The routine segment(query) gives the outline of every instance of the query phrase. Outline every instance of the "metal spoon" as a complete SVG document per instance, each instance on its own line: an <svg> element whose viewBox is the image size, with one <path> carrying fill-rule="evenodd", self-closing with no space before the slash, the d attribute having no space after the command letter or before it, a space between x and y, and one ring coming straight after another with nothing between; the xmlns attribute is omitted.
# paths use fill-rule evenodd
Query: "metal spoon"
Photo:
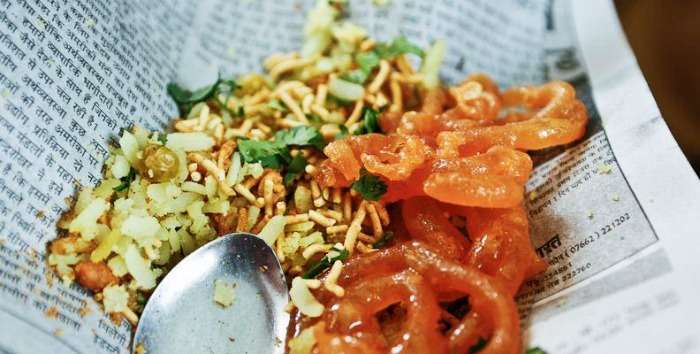
<svg viewBox="0 0 700 354"><path fill-rule="evenodd" d="M132 351L142 344L148 354L167 353L283 353L289 315L283 310L287 304L287 287L279 262L272 250L263 240L251 234L233 233L219 238L203 246L186 257L167 274L151 296L141 316L135 336ZM235 297L232 305L225 308L214 302L214 282L219 279L235 284Z"/></svg>

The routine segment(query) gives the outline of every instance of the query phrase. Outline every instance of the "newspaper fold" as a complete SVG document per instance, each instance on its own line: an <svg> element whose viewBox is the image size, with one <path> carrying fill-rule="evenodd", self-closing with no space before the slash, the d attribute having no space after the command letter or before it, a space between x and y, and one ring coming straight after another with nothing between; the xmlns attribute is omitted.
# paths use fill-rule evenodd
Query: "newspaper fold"
<svg viewBox="0 0 700 354"><path fill-rule="evenodd" d="M534 248L552 265L545 274L525 284L518 297L527 345L536 345L551 353L700 353L700 333L695 319L700 317L700 257L700 241L693 235L700 227L700 184L668 131L622 33L611 0L572 1L394 0L381 7L367 1L351 1L349 15L379 39L390 39L401 33L423 46L437 38L446 39L449 49L441 75L446 82L455 83L472 71L488 72L503 86L561 79L572 83L590 111L591 123L584 140L565 147L535 153L536 168L528 185L527 200ZM262 58L272 52L293 50L300 46L304 15L311 1L230 1L226 0L112 1L0 0L0 353L128 353L131 327L125 322L115 327L80 286L62 284L46 272L45 244L56 235L55 222L68 207L77 185L96 185L109 142L121 129L137 123L152 129L163 129L177 110L164 91L171 80L199 83L209 73L237 74L259 69Z"/></svg>

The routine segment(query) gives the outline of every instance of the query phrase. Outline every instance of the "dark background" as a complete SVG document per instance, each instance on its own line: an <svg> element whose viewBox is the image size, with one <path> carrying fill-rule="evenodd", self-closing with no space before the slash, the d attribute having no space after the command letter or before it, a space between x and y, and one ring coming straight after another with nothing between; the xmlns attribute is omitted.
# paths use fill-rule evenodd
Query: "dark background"
<svg viewBox="0 0 700 354"><path fill-rule="evenodd" d="M621 22L641 68L667 124L696 172L700 175L700 0L615 0Z"/></svg>

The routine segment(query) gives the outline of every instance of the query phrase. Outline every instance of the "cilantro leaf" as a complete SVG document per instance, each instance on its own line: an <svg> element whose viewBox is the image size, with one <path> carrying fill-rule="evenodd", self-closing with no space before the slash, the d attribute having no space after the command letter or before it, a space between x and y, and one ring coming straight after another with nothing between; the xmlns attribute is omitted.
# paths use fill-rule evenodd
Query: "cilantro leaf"
<svg viewBox="0 0 700 354"><path fill-rule="evenodd" d="M219 95L230 96L238 87L234 79L218 79L215 83L192 91L185 89L174 83L169 83L167 86L167 91L168 93L178 105L183 115L187 114L190 111L194 104L205 101L213 97L218 98ZM218 102L223 106L224 106L222 102Z"/></svg>
<svg viewBox="0 0 700 354"><path fill-rule="evenodd" d="M303 170L306 162L296 159L296 162L292 158L289 152L288 146L312 146L318 149L323 149L326 143L318 129L308 126L300 126L287 130L281 130L276 133L274 141L240 140L238 145L238 149L244 161L250 163L260 162L264 167L278 169L291 163L296 163L294 167Z"/></svg>
<svg viewBox="0 0 700 354"><path fill-rule="evenodd" d="M205 100L212 95L216 84L209 85L198 89L194 91L190 91L181 87L175 83L169 83L167 86L167 90L169 94L177 104L183 105L181 104L196 103Z"/></svg>
<svg viewBox="0 0 700 354"><path fill-rule="evenodd" d="M300 146L312 146L320 150L326 145L326 141L321 134L318 129L310 126L298 126L288 130L281 130L276 133L275 140L281 144Z"/></svg>
<svg viewBox="0 0 700 354"><path fill-rule="evenodd" d="M354 131L353 135L359 135L373 133L381 133L381 129L379 125L379 112L369 107L365 107L362 114L363 118L363 122L362 126L358 129Z"/></svg>
<svg viewBox="0 0 700 354"><path fill-rule="evenodd" d="M362 169L360 178L351 185L352 189L356 191L362 195L364 199L368 200L375 201L379 200L383 194L387 192L387 184L378 177Z"/></svg>
<svg viewBox="0 0 700 354"><path fill-rule="evenodd" d="M339 127L340 131L334 136L335 140L340 140L348 136L349 135L349 131L347 127L345 125L341 124Z"/></svg>
<svg viewBox="0 0 700 354"><path fill-rule="evenodd" d="M420 57L424 57L425 53L421 48L414 44L408 41L404 36L400 36L395 39L389 44L383 43L379 43L374 50L380 58L389 59L393 58L399 55L408 53L416 55Z"/></svg>
<svg viewBox="0 0 700 354"><path fill-rule="evenodd" d="M223 95L227 97L232 95L237 88L239 87L236 82L232 79L225 80L223 79L219 79L216 84L215 89L215 95Z"/></svg>
<svg viewBox="0 0 700 354"><path fill-rule="evenodd" d="M369 72L379 65L380 61L379 55L376 52L372 51L370 52L365 52L357 54L355 58L359 68L365 72Z"/></svg>
<svg viewBox="0 0 700 354"><path fill-rule="evenodd" d="M236 112L236 116L239 117L244 117L245 115L245 110L243 105L239 106Z"/></svg>
<svg viewBox="0 0 700 354"><path fill-rule="evenodd" d="M272 100L267 103L267 107L276 110L283 112L287 110L286 105L282 102L278 100Z"/></svg>
<svg viewBox="0 0 700 354"><path fill-rule="evenodd" d="M339 255L332 257L324 256L322 259L310 266L308 270L303 274L302 278L306 279L310 279L315 277L326 269L330 267L336 260L345 260L349 255L348 249L343 249L341 250L334 247L331 250L339 253Z"/></svg>
<svg viewBox="0 0 700 354"><path fill-rule="evenodd" d="M290 187L295 180L300 177L304 170L307 164L307 162L305 158L299 154L294 156L288 166L287 171L284 177L283 181L286 187Z"/></svg>
<svg viewBox="0 0 700 354"><path fill-rule="evenodd" d="M163 133L158 133L157 140L163 144L164 145L168 144L167 143L167 134Z"/></svg>
<svg viewBox="0 0 700 354"><path fill-rule="evenodd" d="M342 79L359 84L363 84L367 79L373 70L379 65L380 61L379 55L376 52L372 51L370 52L366 52L360 53L355 56L355 60L358 66L358 68L350 71L341 76Z"/></svg>
<svg viewBox="0 0 700 354"><path fill-rule="evenodd" d="M366 71L358 68L350 71L342 75L341 76L340 78L344 80L358 84L363 84L367 79L370 73Z"/></svg>
<svg viewBox="0 0 700 354"><path fill-rule="evenodd" d="M121 183L113 188L114 191L121 192L129 189L130 185L135 179L136 175L136 171L134 168L130 168L129 173L125 176L120 178Z"/></svg>
<svg viewBox="0 0 700 354"><path fill-rule="evenodd" d="M527 349L525 352L525 354L547 354L545 351L538 347L534 347Z"/></svg>
<svg viewBox="0 0 700 354"><path fill-rule="evenodd" d="M260 162L263 167L278 169L286 163L291 160L288 149L285 145L278 142L250 140L240 140L238 146L238 150L241 154L241 156L245 162L252 163Z"/></svg>
<svg viewBox="0 0 700 354"><path fill-rule="evenodd" d="M390 231L385 231L382 235L377 241L372 244L372 247L376 249L377 248L381 248L385 246L385 245L393 239L394 235L394 233Z"/></svg>
<svg viewBox="0 0 700 354"><path fill-rule="evenodd" d="M375 68L379 66L381 59L391 59L399 55L406 53L411 53L424 58L425 53L421 48L408 41L405 37L402 36L395 39L389 44L383 43L379 43L374 50L357 54L355 58L358 68L345 73L340 78L358 84L363 84Z"/></svg>

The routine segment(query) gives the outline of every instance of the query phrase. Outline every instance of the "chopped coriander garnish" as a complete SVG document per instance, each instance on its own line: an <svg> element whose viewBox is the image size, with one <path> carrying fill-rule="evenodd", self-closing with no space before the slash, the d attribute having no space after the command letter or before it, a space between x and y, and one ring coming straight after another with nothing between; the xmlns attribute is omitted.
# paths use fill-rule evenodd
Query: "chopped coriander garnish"
<svg viewBox="0 0 700 354"><path fill-rule="evenodd" d="M162 143L162 145L166 145L167 143L167 134L163 133L158 133L157 138L158 141Z"/></svg>
<svg viewBox="0 0 700 354"><path fill-rule="evenodd" d="M186 115L196 103L205 101L214 96L223 95L229 97L238 86L236 84L234 80L230 80L218 79L215 83L198 89L193 91L188 90L181 87L175 83L169 83L167 86L167 91L168 93L178 105L183 115Z"/></svg>
<svg viewBox="0 0 700 354"><path fill-rule="evenodd" d="M287 110L286 105L284 105L284 103L278 100L272 100L267 103L267 107L276 110L283 112Z"/></svg>
<svg viewBox="0 0 700 354"><path fill-rule="evenodd" d="M385 231L382 235L377 241L372 244L372 247L376 249L384 247L385 245L393 239L394 235L394 233L390 231Z"/></svg>
<svg viewBox="0 0 700 354"><path fill-rule="evenodd" d="M300 177L304 170L307 164L306 159L300 155L295 155L292 159L288 166L287 171L284 177L283 181L286 187L290 187L295 180Z"/></svg>
<svg viewBox="0 0 700 354"><path fill-rule="evenodd" d="M305 114L306 117L312 125L321 125L323 124L323 120L318 115L314 114Z"/></svg>
<svg viewBox="0 0 700 354"><path fill-rule="evenodd" d="M281 130L276 133L275 137L275 141L263 141L243 139L239 141L238 148L244 161L250 163L260 162L263 167L278 169L293 162L289 152L288 146L312 146L318 149L323 149L326 143L319 131L316 128L308 126L300 126L287 130ZM297 159L297 167L302 163Z"/></svg>
<svg viewBox="0 0 700 354"><path fill-rule="evenodd" d="M386 59L391 59L399 55L409 53L422 57L425 55L424 51L416 45L410 42L403 36L400 36L395 39L389 44L383 43L378 43L374 50L379 57Z"/></svg>
<svg viewBox="0 0 700 354"><path fill-rule="evenodd" d="M476 343L472 345L469 349L468 353L470 354L474 354L479 352L480 351L484 348L485 348L488 342L485 338L481 337L479 337Z"/></svg>
<svg viewBox="0 0 700 354"><path fill-rule="evenodd" d="M339 129L340 131L334 136L335 140L340 140L348 136L349 135L349 131L347 127L346 126L341 124L340 126L339 124Z"/></svg>
<svg viewBox="0 0 700 354"><path fill-rule="evenodd" d="M547 354L544 350L538 347L534 347L527 349L525 352L525 354Z"/></svg>
<svg viewBox="0 0 700 354"><path fill-rule="evenodd" d="M236 116L239 117L244 117L245 115L245 109L242 105L240 106L239 106L236 112Z"/></svg>
<svg viewBox="0 0 700 354"><path fill-rule="evenodd" d="M263 167L278 169L286 163L291 160L287 146L276 141L239 140L238 149L244 161L250 163L260 162Z"/></svg>
<svg viewBox="0 0 700 354"><path fill-rule="evenodd" d="M134 168L130 168L129 173L125 176L120 178L121 183L113 188L114 191L121 192L127 190L130 186L130 185L134 180L136 176L136 171Z"/></svg>
<svg viewBox="0 0 700 354"><path fill-rule="evenodd" d="M360 84L363 84L367 79L373 70L379 65L380 61L379 55L376 52L372 51L370 52L366 52L360 53L356 55L355 60L358 65L358 68L348 72L341 77L345 80Z"/></svg>
<svg viewBox="0 0 700 354"><path fill-rule="evenodd" d="M369 72L380 64L380 56L376 52L372 51L370 52L365 52L357 54L355 58L359 68L365 72Z"/></svg>
<svg viewBox="0 0 700 354"><path fill-rule="evenodd" d="M369 76L369 72L366 71L361 69L354 69L342 75L341 74L341 79L351 82L359 84L363 84Z"/></svg>
<svg viewBox="0 0 700 354"><path fill-rule="evenodd" d="M360 178L352 184L352 189L356 191L362 195L364 199L368 200L375 201L379 200L383 194L387 192L387 185L378 177L369 173L366 170L362 169Z"/></svg>
<svg viewBox="0 0 700 354"><path fill-rule="evenodd" d="M281 130L276 133L275 137L275 141L285 145L302 146L312 146L320 150L327 145L319 130L314 127L308 126L298 126L288 130Z"/></svg>
<svg viewBox="0 0 700 354"><path fill-rule="evenodd" d="M303 274L302 278L307 279L311 279L315 277L326 269L330 267L336 260L345 260L349 255L348 249L339 249L334 247L330 250L340 253L334 257L325 256L320 260L309 267L307 271Z"/></svg>
<svg viewBox="0 0 700 354"><path fill-rule="evenodd" d="M375 68L379 66L381 59L391 59L399 55L407 53L415 54L423 58L425 54L421 48L408 41L405 37L402 36L395 39L389 44L383 43L379 43L374 50L357 54L355 58L358 68L345 73L341 78L348 81L359 84L363 84Z"/></svg>
<svg viewBox="0 0 700 354"><path fill-rule="evenodd" d="M379 112L369 107L365 107L362 114L363 124L358 129L353 132L354 135L359 135L373 133L381 133L381 129L379 125Z"/></svg>

